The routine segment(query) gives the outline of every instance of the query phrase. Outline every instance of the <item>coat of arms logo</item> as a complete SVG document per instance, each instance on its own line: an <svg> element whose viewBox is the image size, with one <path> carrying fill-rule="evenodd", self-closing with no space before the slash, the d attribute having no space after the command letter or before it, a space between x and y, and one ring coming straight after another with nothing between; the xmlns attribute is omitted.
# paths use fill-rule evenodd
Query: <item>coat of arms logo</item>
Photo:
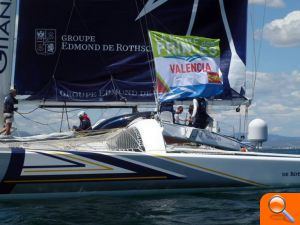
<svg viewBox="0 0 300 225"><path fill-rule="evenodd" d="M37 54L40 55L52 55L55 53L56 49L56 30L54 29L36 29L35 32L35 49Z"/></svg>

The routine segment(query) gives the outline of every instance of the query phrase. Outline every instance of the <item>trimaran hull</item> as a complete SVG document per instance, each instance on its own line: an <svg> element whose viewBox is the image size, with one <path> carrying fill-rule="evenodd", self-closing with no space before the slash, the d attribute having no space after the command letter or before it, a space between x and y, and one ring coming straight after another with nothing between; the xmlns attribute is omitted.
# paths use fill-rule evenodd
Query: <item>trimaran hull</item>
<svg viewBox="0 0 300 225"><path fill-rule="evenodd" d="M205 129L198 129L193 127L177 124L163 122L162 125L164 127L163 134L167 142L171 143L190 142L212 146L217 148L236 151L240 151L241 147L241 142L231 137L226 136L218 133L215 133ZM250 148L255 148L252 146L246 146Z"/></svg>
<svg viewBox="0 0 300 225"><path fill-rule="evenodd" d="M41 194L78 192L82 193L105 192L117 193L121 191L141 191L162 189L180 189L238 187L248 187L252 186L261 188L282 187L291 187L300 186L300 157L269 154L258 154L226 152L186 153L152 153L109 151L97 151L88 149L77 151L76 149L69 151L51 149L47 150L16 148L1 149L0 176L1 180L0 189L2 197L16 196L13 194Z"/></svg>

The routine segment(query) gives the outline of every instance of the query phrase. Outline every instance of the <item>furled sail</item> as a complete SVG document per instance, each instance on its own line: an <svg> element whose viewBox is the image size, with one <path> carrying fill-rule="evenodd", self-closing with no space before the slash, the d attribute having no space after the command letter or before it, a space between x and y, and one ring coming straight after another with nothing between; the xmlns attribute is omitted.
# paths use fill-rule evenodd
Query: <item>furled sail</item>
<svg viewBox="0 0 300 225"><path fill-rule="evenodd" d="M14 81L20 95L30 95L32 99L39 99L59 101L91 102L126 101L150 102L154 100L154 89L156 85L153 58L147 32L151 30L184 36L190 35L220 40L220 69L222 73L224 90L218 98L225 99L230 99L243 93L240 79L245 73L246 35L247 0L234 1L230 0L126 0L63 0L20 0L17 55Z"/></svg>
<svg viewBox="0 0 300 225"><path fill-rule="evenodd" d="M171 35L159 32L149 31L155 66L157 89L158 97L160 102L172 100L186 100L201 97L209 98L221 94L223 90L223 84L220 69L220 58L219 39L211 39L193 36L185 36Z"/></svg>
<svg viewBox="0 0 300 225"><path fill-rule="evenodd" d="M11 85L11 75L14 69L13 66L13 55L15 44L14 40L15 36L14 37L15 31L15 18L17 6L15 1L1 1L0 8L0 126L2 129L3 117L3 102L4 98L9 92Z"/></svg>

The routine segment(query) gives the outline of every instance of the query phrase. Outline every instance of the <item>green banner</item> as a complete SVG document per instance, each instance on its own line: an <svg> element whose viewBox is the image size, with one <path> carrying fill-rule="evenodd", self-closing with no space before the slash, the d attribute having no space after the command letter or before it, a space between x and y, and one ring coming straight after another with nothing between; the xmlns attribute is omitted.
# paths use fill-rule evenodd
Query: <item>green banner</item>
<svg viewBox="0 0 300 225"><path fill-rule="evenodd" d="M157 90L160 100L162 101L174 99L188 99L198 97L208 97L217 95L221 93L223 89L222 76L220 70L220 56L219 39L213 39L201 37L172 35L154 31L149 31L149 35L153 52L157 81Z"/></svg>

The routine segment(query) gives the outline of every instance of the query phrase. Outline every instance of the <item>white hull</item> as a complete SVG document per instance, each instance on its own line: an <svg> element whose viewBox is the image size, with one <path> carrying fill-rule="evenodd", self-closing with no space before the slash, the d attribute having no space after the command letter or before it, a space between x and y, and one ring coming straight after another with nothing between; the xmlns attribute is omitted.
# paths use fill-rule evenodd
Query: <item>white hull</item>
<svg viewBox="0 0 300 225"><path fill-rule="evenodd" d="M144 151L137 152L133 149L125 151L121 150L112 150L107 142L102 142L103 135L85 138L27 143L9 143L12 148L2 144L0 155L0 191L2 197L7 197L17 195L23 196L35 194L42 195L52 194L89 193L110 192L115 193L124 192L165 190L189 190L213 188L240 187L256 187L263 188L286 187L300 187L300 157L296 155L288 155L225 151L215 149L209 150L202 147L187 147L169 146L160 150L160 144L152 138L153 145L148 141L143 138L142 126L151 133L144 121L140 121L138 126L142 140L146 145Z"/></svg>
<svg viewBox="0 0 300 225"><path fill-rule="evenodd" d="M300 186L300 173L299 169L300 157L266 155L260 154L251 155L243 153L237 155L201 153L179 153L151 154L131 152L89 151L29 150L15 148L1 152L1 194L29 194L36 193L43 194L48 193L118 191L163 189L183 189L219 187L241 187L252 186L265 188L278 187L291 187Z"/></svg>
<svg viewBox="0 0 300 225"><path fill-rule="evenodd" d="M236 151L240 151L242 144L238 141L237 140L217 133L211 132L205 129L199 129L192 127L177 124L165 123L161 123L164 128L163 133L164 137L170 139L174 141L183 142L191 142L200 144L204 144L210 146L222 149L224 149Z"/></svg>

